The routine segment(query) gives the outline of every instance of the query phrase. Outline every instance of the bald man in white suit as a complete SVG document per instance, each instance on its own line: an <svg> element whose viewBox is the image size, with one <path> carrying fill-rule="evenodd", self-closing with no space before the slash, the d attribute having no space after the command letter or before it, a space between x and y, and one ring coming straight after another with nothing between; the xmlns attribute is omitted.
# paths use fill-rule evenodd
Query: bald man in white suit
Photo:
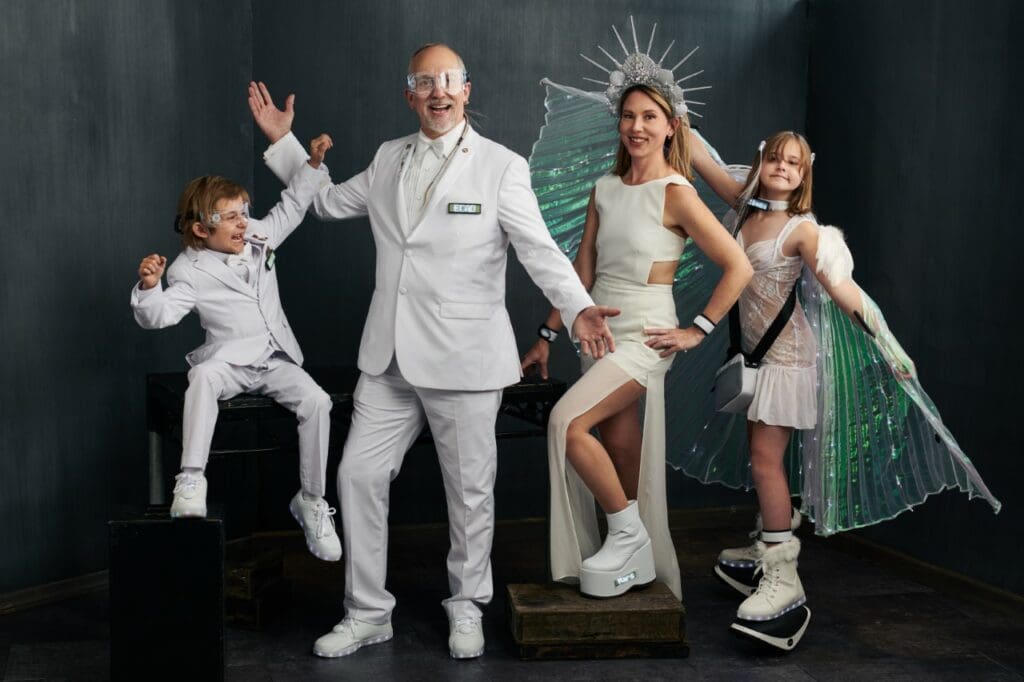
<svg viewBox="0 0 1024 682"><path fill-rule="evenodd" d="M419 117L419 132L382 144L367 169L343 183L322 187L311 208L320 219L337 220L368 215L376 247L376 283L361 341L358 364L362 373L355 392L353 419L338 475L346 569L345 619L314 644L314 653L326 657L344 656L392 637L390 618L396 600L386 589L388 491L406 452L425 425L429 425L439 457L447 498L451 545L447 562L451 597L442 602L450 622L449 650L453 658L480 657L484 648L480 605L490 602L493 593L490 560L494 523L493 487L496 471L495 422L503 388L521 379L518 351L504 300L508 244L512 244L528 274L562 315L585 352L599 357L615 347L604 318L619 311L595 306L566 257L551 239L531 189L528 164L521 156L475 132L463 112L471 89L462 59L447 46L435 44L419 48L410 60L406 101ZM285 183L307 157L291 132L293 96L278 110L264 85L251 84L249 100L255 119L272 143L263 157L273 172Z"/></svg>

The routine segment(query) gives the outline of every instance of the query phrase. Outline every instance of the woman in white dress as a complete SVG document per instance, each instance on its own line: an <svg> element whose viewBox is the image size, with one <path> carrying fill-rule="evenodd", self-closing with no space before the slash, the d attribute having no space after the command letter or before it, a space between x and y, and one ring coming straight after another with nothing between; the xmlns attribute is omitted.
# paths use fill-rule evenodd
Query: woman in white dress
<svg viewBox="0 0 1024 682"><path fill-rule="evenodd" d="M699 198L690 180L688 120L656 87L636 85L624 89L618 101L620 139L614 172L598 181L591 193L583 235L574 265L596 303L621 309L621 316L607 319L615 339L615 349L598 360L583 357L583 376L555 406L547 428L551 490L551 566L554 581L579 581L582 593L610 597L658 578L681 599L679 569L668 528L665 489L664 377L675 354L696 347L731 308L753 273L741 249ZM702 314L690 325L679 329L672 292L673 280L686 239L691 238L724 272ZM540 331L542 337L524 357L523 371L536 364L545 376L550 342L563 326L557 310L552 310ZM601 545L594 500L607 516L609 533ZM641 423L638 410L643 397L644 417Z"/></svg>

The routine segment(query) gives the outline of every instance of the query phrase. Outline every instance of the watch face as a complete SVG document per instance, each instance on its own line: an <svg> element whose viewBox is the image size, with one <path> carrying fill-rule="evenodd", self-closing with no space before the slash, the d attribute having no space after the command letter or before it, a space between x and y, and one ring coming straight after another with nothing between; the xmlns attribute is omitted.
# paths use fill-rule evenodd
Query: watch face
<svg viewBox="0 0 1024 682"><path fill-rule="evenodd" d="M557 337L557 333L550 329L545 327L541 327L538 331L539 335L543 338L548 341L554 341Z"/></svg>

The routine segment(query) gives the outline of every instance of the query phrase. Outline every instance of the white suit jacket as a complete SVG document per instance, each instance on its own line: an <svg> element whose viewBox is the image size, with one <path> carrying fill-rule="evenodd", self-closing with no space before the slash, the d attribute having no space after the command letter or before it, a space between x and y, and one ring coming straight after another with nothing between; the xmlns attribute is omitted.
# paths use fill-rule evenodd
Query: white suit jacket
<svg viewBox="0 0 1024 682"><path fill-rule="evenodd" d="M361 339L358 368L371 376L384 373L394 355L406 380L414 386L450 390L495 390L517 382L521 376L518 352L505 303L507 248L510 241L529 275L560 312L568 330L579 312L593 303L570 263L549 235L530 185L529 165L520 155L478 134L467 124L465 135L442 177L438 180L417 223L409 226L401 177L411 159L417 134L382 143L369 167L344 183L324 186L312 204L319 218L337 220L368 215L376 247L375 287ZM264 157L270 169L286 182L307 155L291 133L270 147Z"/></svg>
<svg viewBox="0 0 1024 682"><path fill-rule="evenodd" d="M159 329L176 324L190 311L195 310L206 333L206 341L185 357L191 367L208 360L221 360L232 364L245 366L257 361L266 351L272 338L296 364L302 365L303 355L282 308L278 288L275 250L301 222L309 205L317 191L329 177L325 169L315 170L304 162L276 205L263 220L250 220L245 239L252 247L256 276L255 286L242 280L217 256L203 249L186 248L167 269L168 288L164 289L160 285L144 291L137 284L131 292L131 304L136 321L145 329ZM274 266L267 269L268 257Z"/></svg>

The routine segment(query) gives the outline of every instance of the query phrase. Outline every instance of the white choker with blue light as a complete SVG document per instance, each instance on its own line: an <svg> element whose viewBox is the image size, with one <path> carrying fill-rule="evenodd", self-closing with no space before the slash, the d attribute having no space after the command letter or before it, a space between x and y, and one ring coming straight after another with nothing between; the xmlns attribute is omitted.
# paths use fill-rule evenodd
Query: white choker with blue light
<svg viewBox="0 0 1024 682"><path fill-rule="evenodd" d="M751 197L747 202L748 206L761 210L768 211L788 211L789 207L789 201L771 200L764 199L757 197Z"/></svg>

